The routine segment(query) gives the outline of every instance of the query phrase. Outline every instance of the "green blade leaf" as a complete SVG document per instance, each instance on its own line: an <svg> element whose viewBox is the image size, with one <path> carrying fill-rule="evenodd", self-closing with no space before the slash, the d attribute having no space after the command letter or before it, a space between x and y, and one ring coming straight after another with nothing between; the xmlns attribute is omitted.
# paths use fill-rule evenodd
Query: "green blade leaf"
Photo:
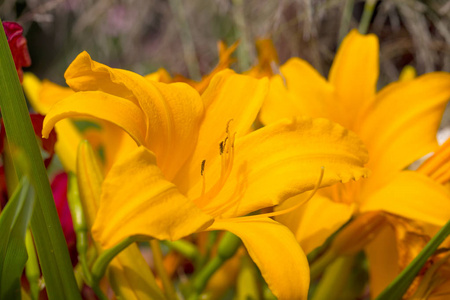
<svg viewBox="0 0 450 300"><path fill-rule="evenodd" d="M3 241L0 245L0 299L21 299L21 290L20 279L28 257L25 245L25 236L29 221L31 217L33 207L34 199L30 192L30 186L28 178L24 176L16 188L16 189L0 216L0 241Z"/></svg>
<svg viewBox="0 0 450 300"><path fill-rule="evenodd" d="M375 299L378 300L393 300L402 299L402 297L407 290L418 273L426 262L429 257L434 253L440 244L444 241L446 237L450 235L450 220L429 242L422 250L416 258L406 267L386 289Z"/></svg>
<svg viewBox="0 0 450 300"><path fill-rule="evenodd" d="M19 149L24 154L25 164L30 167L30 181L37 195L31 220L31 227L39 259L46 284L47 292L50 299L81 299L72 268L67 247L57 213L47 175L33 129L24 97L3 27L0 25L0 105L9 146Z"/></svg>

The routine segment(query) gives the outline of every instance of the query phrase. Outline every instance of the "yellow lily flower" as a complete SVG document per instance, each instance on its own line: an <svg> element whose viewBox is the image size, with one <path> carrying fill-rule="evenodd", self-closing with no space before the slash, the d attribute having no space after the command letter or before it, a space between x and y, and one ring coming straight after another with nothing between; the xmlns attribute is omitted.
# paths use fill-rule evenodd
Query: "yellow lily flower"
<svg viewBox="0 0 450 300"><path fill-rule="evenodd" d="M372 294L376 296L417 256L432 236L441 228L432 222L414 222L411 220L405 220L396 216L390 216L388 224L379 235L370 243L365 248L366 254L373 267L370 268L370 273L372 289ZM450 139L437 149L433 155L420 165L416 172L420 177L430 185L430 193L427 198L422 199L428 202L429 197L442 197L437 194L446 195L447 199L450 199L450 188L446 186L450 181ZM429 268L431 275L417 277L405 296L410 296L414 293L423 295L426 291L430 299L448 294L448 289L445 284L448 272L448 263L442 262L443 266L439 268L435 267ZM407 187L405 183L404 190L405 196L400 195L401 201L399 205L407 201L411 191L406 191ZM389 248L389 254L391 261L387 263L388 256L386 252L382 252ZM448 239L441 247L446 247L449 243ZM439 261L433 256L430 261ZM436 190L431 192L432 183ZM431 212L423 211L424 215ZM442 259L448 260L448 256ZM445 213L441 214L444 218ZM448 201L442 205L448 204ZM400 186L397 190L401 190ZM443 207L441 209L449 209Z"/></svg>
<svg viewBox="0 0 450 300"><path fill-rule="evenodd" d="M416 172L410 171L401 171L414 161L437 148L436 133L445 107L450 95L450 74L442 72L430 73L417 78L393 83L376 93L376 84L378 76L378 41L375 35L363 36L353 29L343 41L331 68L328 80L324 78L306 62L294 57L280 68L280 74L271 78L269 96L262 109L260 117L264 124L269 124L282 118L303 115L315 117L326 117L357 133L369 149L370 159L368 166L372 173L368 180L338 185L321 191L306 205L294 214L282 216L278 219L293 229L307 253L323 243L328 236L349 220L350 216L363 212L381 210L402 216L406 218L423 221L442 226L450 217L450 200L438 184Z"/></svg>
<svg viewBox="0 0 450 300"><path fill-rule="evenodd" d="M240 217L265 207L274 206L291 196L317 187L320 170L325 167L322 186L367 176L363 166L367 159L367 153L358 138L338 125L324 119L299 118L279 122L253 132L251 127L267 93L267 80L258 80L226 70L215 75L201 97L195 89L183 83L166 84L150 81L132 72L111 68L93 61L85 51L77 57L65 73L67 83L76 93L53 105L44 122L43 137L48 134L56 122L67 117L88 116L113 123L128 133L137 144L133 150L118 157L104 180L99 209L92 230L94 238L105 248L109 248L128 236L144 235L158 239L176 240L195 232L209 230L228 230L240 237L274 294L281 299L306 299L309 282L309 269L306 257L290 231L267 216Z"/></svg>
<svg viewBox="0 0 450 300"><path fill-rule="evenodd" d="M368 165L372 175L368 180L337 185L320 191L313 199L294 213L281 216L276 219L290 227L307 253L314 249L353 216L360 216L355 220L362 224L374 217L373 212L381 211L390 213L404 218L441 226L450 218L450 194L437 182L422 173L413 171L403 171L407 166L424 155L437 149L436 134L443 112L450 96L450 74L442 72L431 73L416 78L412 75L405 75L405 80L393 83L376 93L376 85L378 74L378 41L375 35L364 36L353 30L343 41L331 68L328 81L304 61L296 58L291 59L280 68L281 75L272 76L269 96L260 114L263 123L269 124L281 118L302 115L328 118L357 133L367 146L371 158ZM395 249L395 242L388 242L389 238L396 239L392 231L375 226L367 228L362 247L376 237L367 251L371 265L371 295L377 295L398 273L398 267L392 272L392 266L398 266L398 258L388 249ZM290 205L300 199L292 199L282 204L280 209ZM383 277L382 283L374 281L376 271Z"/></svg>

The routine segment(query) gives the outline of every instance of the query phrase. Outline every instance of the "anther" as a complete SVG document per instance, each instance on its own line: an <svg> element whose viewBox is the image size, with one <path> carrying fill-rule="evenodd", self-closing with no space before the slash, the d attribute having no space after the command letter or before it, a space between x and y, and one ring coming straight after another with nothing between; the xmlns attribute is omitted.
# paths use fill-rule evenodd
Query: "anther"
<svg viewBox="0 0 450 300"><path fill-rule="evenodd" d="M206 160L203 160L201 164L201 176L205 175L204 174Z"/></svg>

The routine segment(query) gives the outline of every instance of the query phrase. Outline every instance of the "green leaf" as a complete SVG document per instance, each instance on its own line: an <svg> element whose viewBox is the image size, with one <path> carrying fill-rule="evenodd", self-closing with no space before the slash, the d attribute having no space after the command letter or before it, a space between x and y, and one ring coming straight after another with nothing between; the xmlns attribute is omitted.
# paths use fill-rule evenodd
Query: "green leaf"
<svg viewBox="0 0 450 300"><path fill-rule="evenodd" d="M30 192L30 184L28 178L24 176L16 188L16 189L0 216L0 241L2 241L0 245L0 299L21 299L21 290L20 279L28 257L25 245L25 238L28 225L32 212L34 202L34 198Z"/></svg>
<svg viewBox="0 0 450 300"><path fill-rule="evenodd" d="M26 164L29 168L29 175L30 181L36 193L36 199L31 220L31 228L34 238L39 260L46 284L47 292L50 299L73 299L77 300L81 298L75 279L67 247L57 213L47 175L31 122L22 89L18 77L3 27L0 25L0 105L9 147L17 149L24 154ZM15 166L16 172L20 169Z"/></svg>
<svg viewBox="0 0 450 300"><path fill-rule="evenodd" d="M429 242L422 250L416 258L406 267L386 289L375 299L378 300L393 300L402 299L402 297L409 287L414 279L428 259L436 250L446 237L450 235L450 220Z"/></svg>

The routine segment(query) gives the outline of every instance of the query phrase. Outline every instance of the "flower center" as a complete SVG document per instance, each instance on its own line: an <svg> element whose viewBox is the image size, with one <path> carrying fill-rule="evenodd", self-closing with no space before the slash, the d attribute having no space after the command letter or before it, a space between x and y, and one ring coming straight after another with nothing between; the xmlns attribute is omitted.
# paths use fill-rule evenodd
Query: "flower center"
<svg viewBox="0 0 450 300"><path fill-rule="evenodd" d="M201 174L203 182L202 187L202 192L199 198L193 201L201 207L206 206L220 191L231 173L233 165L234 157L234 144L235 140L236 132L231 130L232 124L233 119L228 121L225 132L226 136L224 140L220 142L219 147L219 151L221 162L221 171L220 176L216 183L206 192L206 179L208 166L205 160L202 161L201 166Z"/></svg>

